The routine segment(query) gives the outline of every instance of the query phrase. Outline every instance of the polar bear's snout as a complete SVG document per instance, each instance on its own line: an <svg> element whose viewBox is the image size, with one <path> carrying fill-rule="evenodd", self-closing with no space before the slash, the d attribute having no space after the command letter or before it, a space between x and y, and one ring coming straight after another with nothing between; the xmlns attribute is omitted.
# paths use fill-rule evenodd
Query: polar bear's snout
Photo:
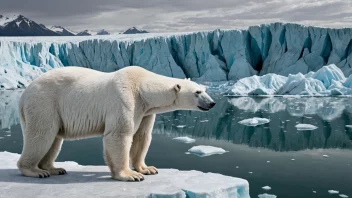
<svg viewBox="0 0 352 198"><path fill-rule="evenodd" d="M203 111L208 111L215 106L216 103L214 101L205 91L203 92L202 93L198 98L198 108Z"/></svg>

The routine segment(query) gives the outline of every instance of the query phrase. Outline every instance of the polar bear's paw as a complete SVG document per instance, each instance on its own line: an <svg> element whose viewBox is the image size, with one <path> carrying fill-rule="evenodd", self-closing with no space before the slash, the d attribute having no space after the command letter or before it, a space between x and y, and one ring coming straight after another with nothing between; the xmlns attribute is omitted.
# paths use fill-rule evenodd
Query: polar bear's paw
<svg viewBox="0 0 352 198"><path fill-rule="evenodd" d="M157 168L153 166L148 166L150 167L144 166L139 166L141 167L137 167L136 170L140 173L144 174L145 175L153 175L158 174Z"/></svg>
<svg viewBox="0 0 352 198"><path fill-rule="evenodd" d="M67 174L67 171L65 169L61 168L54 168L47 170L49 171L51 175L63 175Z"/></svg>
<svg viewBox="0 0 352 198"><path fill-rule="evenodd" d="M45 178L50 177L50 173L48 171L37 168L32 168L34 169L21 169L21 171L23 174L24 175L30 177Z"/></svg>
<svg viewBox="0 0 352 198"><path fill-rule="evenodd" d="M137 182L145 180L144 179L144 178L142 174L135 171L129 170L124 170L122 171L121 171L117 174L112 176L112 178L117 180L124 181L137 181Z"/></svg>

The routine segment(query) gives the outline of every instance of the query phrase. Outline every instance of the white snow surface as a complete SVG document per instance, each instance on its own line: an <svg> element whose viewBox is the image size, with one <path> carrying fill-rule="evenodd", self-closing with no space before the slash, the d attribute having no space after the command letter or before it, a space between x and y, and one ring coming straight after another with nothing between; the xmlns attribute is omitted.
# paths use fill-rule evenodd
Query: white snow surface
<svg viewBox="0 0 352 198"><path fill-rule="evenodd" d="M239 121L239 124L242 124L248 126L255 126L265 124L270 122L270 120L266 118L252 117L254 118L245 119L241 121Z"/></svg>
<svg viewBox="0 0 352 198"><path fill-rule="evenodd" d="M0 152L0 157L1 161L0 168L0 197L9 197L13 198L28 197L57 197L61 198L82 197L88 198L92 197L137 197L174 198L190 197L195 198L212 197L219 198L223 197L244 198L249 198L249 185L247 180L211 173L204 173L197 171L181 171L174 169L159 169L159 175L145 176L145 180L141 182L121 182L110 179L110 172L106 166L81 166L74 162L58 162L57 165L64 168L68 171L68 175L58 176L53 176L44 179L25 177L20 174L16 166L19 154L15 154L6 152Z"/></svg>
<svg viewBox="0 0 352 198"><path fill-rule="evenodd" d="M289 74L288 77L282 76L275 74L267 74L263 76L253 76L244 78L236 82L229 90L225 91L228 95L246 96L247 95L297 95L320 96L350 95L352 95L352 77L346 78L340 68L334 64L330 64L321 68L316 72L310 72L305 75L301 73L293 74Z"/></svg>
<svg viewBox="0 0 352 198"><path fill-rule="evenodd" d="M194 139L187 137L175 137L177 138L173 138L173 140L185 143L191 143L195 142L195 139Z"/></svg>
<svg viewBox="0 0 352 198"><path fill-rule="evenodd" d="M198 145L200 146L194 146L187 151L198 156L203 157L212 155L217 154L222 154L228 152L221 148L210 146Z"/></svg>

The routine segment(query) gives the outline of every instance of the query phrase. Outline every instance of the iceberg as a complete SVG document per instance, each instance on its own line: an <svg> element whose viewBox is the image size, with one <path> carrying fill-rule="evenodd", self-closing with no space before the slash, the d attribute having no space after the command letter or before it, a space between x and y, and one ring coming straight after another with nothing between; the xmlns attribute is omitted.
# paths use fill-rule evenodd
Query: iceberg
<svg viewBox="0 0 352 198"><path fill-rule="evenodd" d="M274 95L277 91L278 89L282 87L285 82L288 81L286 77L274 74L266 74L268 75L260 76L253 76L241 79L235 84L233 85L231 89L232 93L231 94L237 95L241 95L245 94L250 95Z"/></svg>
<svg viewBox="0 0 352 198"><path fill-rule="evenodd" d="M343 81L343 76L350 76L352 72L351 36L352 28L333 29L329 28L311 27L295 24L274 23L256 26L252 26L247 29L229 30L222 30L218 29L213 31L177 33L141 34L132 35L116 34L100 36L64 37L0 37L0 89L13 89L26 87L30 82L42 74L54 68L69 66L80 66L106 72L112 72L131 65L138 65L156 73L177 78L190 78L201 81L235 81L255 75L262 76L270 74L267 78L275 78L272 74L280 75L286 77L300 73L304 75L313 72L309 77L321 81L327 90L333 80L338 81ZM249 92L253 94L272 94L274 87L253 86ZM330 68L317 72L325 65L334 64L340 71Z"/></svg>
<svg viewBox="0 0 352 198"><path fill-rule="evenodd" d="M318 127L315 126L310 124L298 124L295 126L297 129L298 130L314 130L318 128Z"/></svg>
<svg viewBox="0 0 352 198"><path fill-rule="evenodd" d="M270 120L265 118L254 117L252 118L247 119L240 121L239 120L239 124L242 124L248 126L255 126L265 124L270 122Z"/></svg>
<svg viewBox="0 0 352 198"><path fill-rule="evenodd" d="M145 181L141 182L120 182L111 180L108 167L104 166L81 166L74 162L57 162L58 166L66 168L70 173L63 176L54 176L44 179L38 179L21 176L16 166L19 154L15 154L6 152L0 152L0 158L1 162L0 167L0 187L1 195L5 197L59 197L88 197L151 197L160 198L164 197L173 198L183 198L190 197L194 198L209 197L222 197L249 198L249 185L247 180L211 173L203 173L199 171L181 171L174 169L159 169L159 175L145 176Z"/></svg>
<svg viewBox="0 0 352 198"><path fill-rule="evenodd" d="M195 146L189 149L188 152L192 154L194 154L198 156L203 157L212 155L217 154L222 154L228 152L221 148L211 146L207 146L199 145L200 146Z"/></svg>
<svg viewBox="0 0 352 198"><path fill-rule="evenodd" d="M187 137L175 137L177 138L173 138L173 140L185 143L191 143L195 142L195 139L194 139Z"/></svg>
<svg viewBox="0 0 352 198"><path fill-rule="evenodd" d="M230 95L240 96L255 95L297 95L320 96L352 95L352 77L346 78L341 70L335 64L329 64L331 65L324 66L316 72L310 72L305 75L301 73L293 74L289 74L288 77L282 76L275 74L269 74L262 76L253 76L241 79L231 86L231 88L224 92Z"/></svg>

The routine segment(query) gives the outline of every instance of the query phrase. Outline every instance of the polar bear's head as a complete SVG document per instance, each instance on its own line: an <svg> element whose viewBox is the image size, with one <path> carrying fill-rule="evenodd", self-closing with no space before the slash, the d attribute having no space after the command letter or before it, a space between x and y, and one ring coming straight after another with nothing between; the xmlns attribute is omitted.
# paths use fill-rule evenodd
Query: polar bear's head
<svg viewBox="0 0 352 198"><path fill-rule="evenodd" d="M206 91L205 87L198 84L189 80L190 79L186 79L182 81L184 82L177 83L174 87L176 94L175 106L177 109L184 110L192 110L207 111L214 107L216 103L213 100L206 92Z"/></svg>
<svg viewBox="0 0 352 198"><path fill-rule="evenodd" d="M190 110L207 111L214 107L215 103L211 97L206 93L205 87L198 84L187 79L162 78L161 80L156 78L157 79L149 80L142 84L141 91L140 95L143 101L146 110L146 114L154 114L168 112L178 110Z"/></svg>

